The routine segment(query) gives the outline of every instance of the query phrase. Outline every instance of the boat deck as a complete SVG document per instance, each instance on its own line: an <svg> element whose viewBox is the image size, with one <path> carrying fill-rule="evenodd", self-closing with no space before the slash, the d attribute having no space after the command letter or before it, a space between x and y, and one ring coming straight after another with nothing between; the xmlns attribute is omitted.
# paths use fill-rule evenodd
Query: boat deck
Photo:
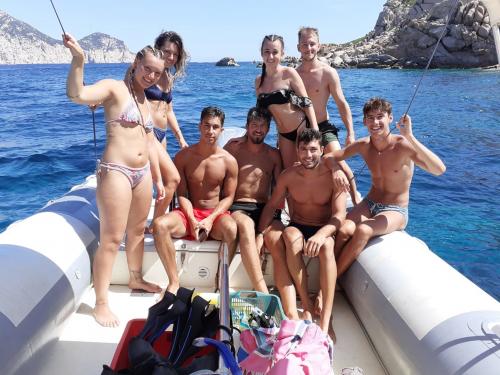
<svg viewBox="0 0 500 375"><path fill-rule="evenodd" d="M110 291L110 302L121 322L120 326L116 328L105 328L96 324L92 316L92 309L95 298L93 289L89 289L83 298L80 306L67 322L60 339L49 344L19 370L17 374L58 375L68 374L77 375L96 375L101 373L103 364L110 364L127 322L132 319L139 318L146 318L149 306L155 303L159 295L132 292L126 286L112 285ZM334 327L337 337L334 353L334 374L340 374L343 368L357 366L362 368L365 374L376 375L386 374L363 329L341 291L337 291L333 310L334 320Z"/></svg>
<svg viewBox="0 0 500 375"><path fill-rule="evenodd" d="M129 276L125 251L125 243L122 244L114 265L109 296L110 305L122 324L116 328L105 328L98 325L92 315L95 298L94 290L90 287L86 291L76 312L72 314L66 323L59 339L48 344L23 365L16 375L36 374L41 375L97 375L101 373L103 364L110 364L128 321L132 319L146 319L149 307L159 298L158 294L132 292L127 286ZM381 363L378 356L362 326L342 291L336 290L333 311L333 324L337 339L334 351L334 372L339 375L342 369L348 367L361 367L365 374L382 375L387 373ZM202 243L177 239L174 243L177 250L176 259L182 286L193 288L198 292L212 292L214 288L220 242L216 241L206 241ZM167 275L156 252L152 236L146 234L143 267L144 278L165 288L167 281ZM229 286L234 290L249 290L251 285L238 251L229 268ZM311 292L317 291L319 284L318 276L319 270L317 258L308 263L309 285ZM268 286L274 286L272 258L267 253L263 274ZM153 204L149 214L150 221L153 213Z"/></svg>

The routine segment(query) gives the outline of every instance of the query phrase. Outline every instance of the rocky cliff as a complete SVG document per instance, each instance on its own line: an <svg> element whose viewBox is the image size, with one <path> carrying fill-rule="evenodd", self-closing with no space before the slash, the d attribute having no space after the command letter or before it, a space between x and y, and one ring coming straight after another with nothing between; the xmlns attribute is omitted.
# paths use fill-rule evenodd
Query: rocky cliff
<svg viewBox="0 0 500 375"><path fill-rule="evenodd" d="M497 64L495 48L487 11L479 0L460 0L456 6L456 0L387 0L373 30L361 40L342 45L325 44L320 52L333 67L380 67L385 68L422 67L426 65L439 37L444 33L430 67L454 67L462 68L490 66ZM450 20L446 28L447 17L451 14Z"/></svg>
<svg viewBox="0 0 500 375"><path fill-rule="evenodd" d="M56 40L46 35L29 25L10 16L6 13L0 10L0 64L34 64L67 63L71 62L71 55L67 49L63 46L61 41ZM87 62L96 63L112 63L131 62L135 56L128 49L123 42L105 34L99 33L94 33L84 38L79 41L86 54L86 58Z"/></svg>

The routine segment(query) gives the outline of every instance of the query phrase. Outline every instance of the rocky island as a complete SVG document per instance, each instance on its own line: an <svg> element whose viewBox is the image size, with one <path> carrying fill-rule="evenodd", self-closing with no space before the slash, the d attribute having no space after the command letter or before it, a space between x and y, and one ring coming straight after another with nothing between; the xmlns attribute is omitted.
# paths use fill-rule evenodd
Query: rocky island
<svg viewBox="0 0 500 375"><path fill-rule="evenodd" d="M324 61L337 68L420 68L426 65L438 39L443 35L431 64L432 68L464 68L485 67L498 64L490 19L487 9L480 0L460 0L456 6L456 0L387 0L372 31L365 36L351 42L342 44L323 44L319 54ZM29 25L12 17L0 10L0 64L31 64L68 63L72 59L61 42L46 35ZM102 33L93 33L79 41L86 53L87 63L114 63L131 62L134 56L122 41ZM225 57L217 62L215 66L240 66L233 57ZM300 61L295 57L287 57L284 62L288 66L296 66ZM355 19L355 15L342 15L351 18ZM451 17L447 25L447 18L450 13Z"/></svg>
<svg viewBox="0 0 500 375"><path fill-rule="evenodd" d="M0 64L46 64L69 63L71 60L71 55L63 45L61 41L52 38L29 25L12 17L6 13L0 10ZM105 34L99 33L94 33L78 41L86 53L86 62L93 63L127 63L133 61L135 55L129 51L124 42Z"/></svg>
<svg viewBox="0 0 500 375"><path fill-rule="evenodd" d="M239 67L240 65L236 62L234 58L230 57L224 57L215 64L216 66L229 67Z"/></svg>
<svg viewBox="0 0 500 375"><path fill-rule="evenodd" d="M418 68L426 65L440 35L444 33L431 64L432 68L461 68L484 67L498 64L489 16L485 6L478 0L460 0L455 8L455 0L387 0L379 16L373 31L358 40L344 44L324 44L320 53L334 67L383 68ZM452 16L445 29L448 14Z"/></svg>

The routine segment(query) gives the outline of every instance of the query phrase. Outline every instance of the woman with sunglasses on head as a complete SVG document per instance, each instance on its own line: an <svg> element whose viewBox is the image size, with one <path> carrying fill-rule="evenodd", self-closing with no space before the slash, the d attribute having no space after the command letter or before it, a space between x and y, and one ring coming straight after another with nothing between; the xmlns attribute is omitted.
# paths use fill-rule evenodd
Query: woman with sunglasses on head
<svg viewBox="0 0 500 375"><path fill-rule="evenodd" d="M67 96L77 104L92 105L103 104L105 113L107 140L101 160L96 169L97 181L96 196L100 222L100 242L93 261L93 279L96 296L96 301L93 313L97 322L103 326L114 327L120 323L108 306L108 294L113 264L125 232L126 234L126 250L128 266L130 274L129 285L130 289L141 289L150 292L160 292L161 288L142 279L142 264L144 249L144 228L149 210L152 196L152 179L161 198L165 193L159 169L154 137L151 105L145 97L144 90L158 81L164 69L163 52L148 46L138 52L129 73L124 80L104 79L92 85L84 86L83 81L84 53L76 40L68 34L63 34L63 42L73 56L67 82Z"/></svg>
<svg viewBox="0 0 500 375"><path fill-rule="evenodd" d="M297 160L295 143L299 131L305 127L310 127L318 129L317 123L311 100L307 96L305 87L299 75L294 68L281 66L281 60L284 56L284 42L282 37L277 35L266 35L263 40L261 46L261 54L263 61L261 74L256 78L255 83L257 98L257 106L266 108L270 111L276 123L279 136L278 142L284 168L291 166Z"/></svg>
<svg viewBox="0 0 500 375"><path fill-rule="evenodd" d="M172 90L175 80L185 75L185 71L188 55L184 48L182 39L176 32L170 31L160 33L155 42L155 47L163 52L165 65L164 70L157 84L150 87L145 90L146 96L152 103L153 112L154 132L158 142L155 142L158 152L159 164L165 191L165 199L155 201L154 219L165 214L167 208L171 201L180 181L180 176L173 162L166 151L166 135L167 127L171 129L177 139L181 148L189 146L184 139L173 110L173 101ZM152 228L150 226L146 231L151 232ZM175 69L174 73L171 72L174 67Z"/></svg>

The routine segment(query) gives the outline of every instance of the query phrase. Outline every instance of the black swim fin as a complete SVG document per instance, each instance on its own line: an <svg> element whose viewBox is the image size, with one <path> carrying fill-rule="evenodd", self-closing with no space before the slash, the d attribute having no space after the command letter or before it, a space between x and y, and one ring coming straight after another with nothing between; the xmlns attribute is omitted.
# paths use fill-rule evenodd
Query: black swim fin
<svg viewBox="0 0 500 375"><path fill-rule="evenodd" d="M176 299L169 307L166 311L161 314L157 315L155 319L149 334L146 340L153 345L156 340L167 330L169 326L173 324L177 319L188 311L187 307L185 303L179 299Z"/></svg>
<svg viewBox="0 0 500 375"><path fill-rule="evenodd" d="M174 322L172 333L172 339L170 352L168 358L169 361L172 361L178 349L179 341L185 326L187 322L190 309L191 309L192 297L194 290L189 289L182 287L178 289L177 296L178 299L185 303L186 309L184 313L178 316Z"/></svg>
<svg viewBox="0 0 500 375"><path fill-rule="evenodd" d="M209 375L212 371L216 371L219 367L219 356L217 350L207 354L201 357L195 358L190 364L186 366L181 368L177 368L178 375L188 375L196 372L202 370L208 370L207 372Z"/></svg>
<svg viewBox="0 0 500 375"><path fill-rule="evenodd" d="M200 337L206 337L213 338L217 332L219 328L219 308L215 308L207 315L202 315L200 320L199 329L197 334L193 328L193 332L188 339L188 344L186 348L179 359L176 364L181 365L189 358L197 353L200 349L200 348L192 344L194 339Z"/></svg>
<svg viewBox="0 0 500 375"><path fill-rule="evenodd" d="M218 309L215 309L206 316L206 314L209 304L210 303L198 295L193 299L187 322L180 337L175 355L169 358L174 366L180 366L189 357L198 351L200 349L191 345L194 339L211 331L216 332L218 325Z"/></svg>
<svg viewBox="0 0 500 375"><path fill-rule="evenodd" d="M152 375L177 375L179 374L177 370L167 366L159 365L157 366L156 366L154 370L151 374Z"/></svg>
<svg viewBox="0 0 500 375"><path fill-rule="evenodd" d="M149 308L148 312L148 316L145 324L142 330L138 335L138 337L143 338L150 335L150 332L153 328L156 322L157 317L162 314L166 312L173 303L177 297L173 293L165 291L163 298L157 303Z"/></svg>
<svg viewBox="0 0 500 375"><path fill-rule="evenodd" d="M148 341L137 337L135 337L130 340L128 348L130 368L133 375L151 375L151 374L157 366L168 366L167 362L157 353Z"/></svg>

